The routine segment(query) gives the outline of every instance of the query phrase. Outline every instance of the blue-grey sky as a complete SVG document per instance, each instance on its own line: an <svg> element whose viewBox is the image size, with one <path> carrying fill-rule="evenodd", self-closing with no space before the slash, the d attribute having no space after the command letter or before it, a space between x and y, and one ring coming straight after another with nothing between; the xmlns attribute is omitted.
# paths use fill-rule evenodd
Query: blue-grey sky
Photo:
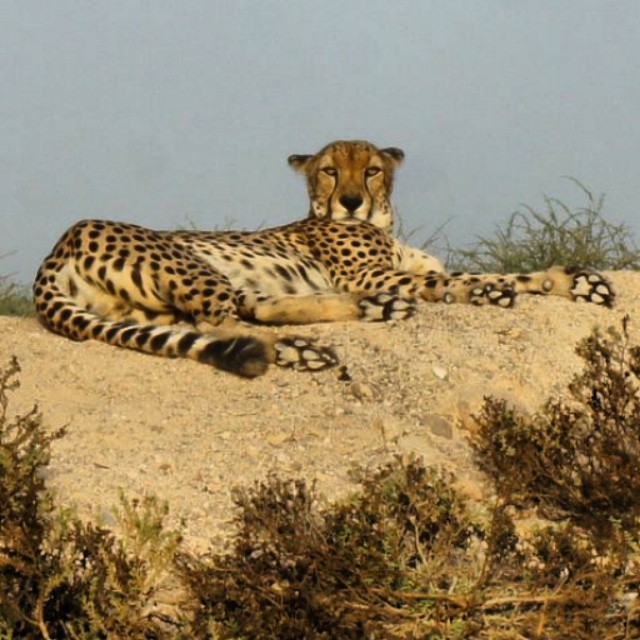
<svg viewBox="0 0 640 640"><path fill-rule="evenodd" d="M407 157L398 174L395 198L406 228L424 227L423 235L449 219L447 231L458 244L490 231L523 202L538 206L543 192L580 205L584 199L561 175L574 175L597 192L606 192L605 216L639 231L638 192L640 185L640 0L321 0L91 0L6 0L0 4L1 99L0 104L0 253L16 252L0 261L0 271L28 283L40 261L69 223L86 216L122 219L160 228L190 225L208 229L233 222L243 228L282 223L305 215L307 208L304 184L285 164L289 153L311 153L337 138L365 138L379 145L403 147Z"/></svg>

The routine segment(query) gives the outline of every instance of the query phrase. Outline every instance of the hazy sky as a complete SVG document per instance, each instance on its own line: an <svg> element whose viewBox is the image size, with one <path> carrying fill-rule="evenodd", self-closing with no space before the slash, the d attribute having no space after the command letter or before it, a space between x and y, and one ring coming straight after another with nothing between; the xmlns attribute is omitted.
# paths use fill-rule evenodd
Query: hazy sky
<svg viewBox="0 0 640 640"><path fill-rule="evenodd" d="M0 261L0 273L14 272L19 280L30 281L38 263L69 224L85 216L121 219L161 228L194 224L202 229L233 223L243 228L282 223L305 215L307 208L304 184L285 164L289 153L311 153L335 138L364 138L380 145L402 147L407 154L396 183L396 202L408 228L424 226L423 236L448 219L447 231L456 242L468 241L502 222L521 202L538 205L544 192L577 205L584 201L562 176L569 174L607 195L605 213L612 221L628 223L640 236L640 0L599 0L279 1L197 0L4 0L0 5L1 94L0 99L0 253L16 252Z"/></svg>

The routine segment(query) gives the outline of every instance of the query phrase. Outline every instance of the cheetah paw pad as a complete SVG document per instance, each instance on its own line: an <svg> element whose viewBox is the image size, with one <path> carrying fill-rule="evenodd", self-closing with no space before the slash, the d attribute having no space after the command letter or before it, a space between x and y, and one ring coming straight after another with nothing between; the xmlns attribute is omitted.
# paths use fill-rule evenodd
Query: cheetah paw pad
<svg viewBox="0 0 640 640"><path fill-rule="evenodd" d="M276 358L275 363L278 366L292 368L297 371L318 371L335 366L338 362L338 358L335 352L332 348L319 346L312 341L305 338L297 337L287 337L282 339L275 343Z"/></svg>
<svg viewBox="0 0 640 640"><path fill-rule="evenodd" d="M488 304L498 306L504 308L510 308L515 305L517 293L511 285L497 285L490 283L483 286L474 287L470 293L470 303L476 305L483 305Z"/></svg>
<svg viewBox="0 0 640 640"><path fill-rule="evenodd" d="M590 271L579 271L573 274L573 283L570 292L572 299L577 302L587 302L612 308L615 295L610 283L602 276L599 273Z"/></svg>
<svg viewBox="0 0 640 640"><path fill-rule="evenodd" d="M393 294L383 293L379 293L372 296L368 296L359 301L359 306L362 313L361 320L368 322L374 322L403 320L412 316L415 310L415 302L411 300Z"/></svg>

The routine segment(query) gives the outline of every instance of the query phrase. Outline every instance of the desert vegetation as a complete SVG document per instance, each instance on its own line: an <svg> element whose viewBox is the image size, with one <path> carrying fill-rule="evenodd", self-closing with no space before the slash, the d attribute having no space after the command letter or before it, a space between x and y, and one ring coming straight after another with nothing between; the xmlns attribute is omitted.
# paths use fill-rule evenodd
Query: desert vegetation
<svg viewBox="0 0 640 640"><path fill-rule="evenodd" d="M69 508L61 508L45 483L52 445L65 432L48 430L37 407L15 417L10 408L11 394L18 384L19 364L11 359L0 374L0 638L445 638L449 640L465 638L631 638L640 636L640 612L637 601L640 582L638 469L640 465L640 347L630 344L627 318L621 326L593 333L576 347L585 367L570 383L565 399L550 399L533 415L523 415L498 398L487 398L478 417L473 443L476 459L492 488L486 503L471 502L457 490L454 476L411 457L396 457L375 469L353 469L360 488L345 499L329 504L310 481L271 475L234 491L236 514L227 550L196 553L184 547L180 533L164 526L167 506L148 496L137 499L122 497L115 526L79 518Z"/></svg>
<svg viewBox="0 0 640 640"><path fill-rule="evenodd" d="M640 269L640 249L632 232L624 223L613 223L604 213L605 196L594 192L575 178L567 178L574 184L586 202L581 206L570 206L558 198L543 195L543 207L523 204L488 236L477 236L466 248L452 247L446 236L446 225L436 231L421 247L426 250L433 250L447 258L446 264L450 270L510 273L543 270L555 264L573 265L600 270Z"/></svg>
<svg viewBox="0 0 640 640"><path fill-rule="evenodd" d="M16 283L8 276L4 276L0 275L0 315L17 316L33 316L35 312L30 294L25 287Z"/></svg>

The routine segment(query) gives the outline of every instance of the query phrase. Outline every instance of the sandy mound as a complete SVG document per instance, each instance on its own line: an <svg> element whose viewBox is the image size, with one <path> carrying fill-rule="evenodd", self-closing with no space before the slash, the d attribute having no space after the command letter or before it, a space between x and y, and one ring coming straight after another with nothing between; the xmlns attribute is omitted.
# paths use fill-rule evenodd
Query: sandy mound
<svg viewBox="0 0 640 640"><path fill-rule="evenodd" d="M352 488L347 472L355 464L378 464L396 453L416 452L429 462L454 470L469 493L481 494L481 479L473 467L466 439L470 413L477 411L485 394L509 398L522 409L533 410L550 395L562 394L569 379L581 366L573 347L596 326L620 325L620 318L627 313L632 317L631 333L635 342L640 342L640 273L620 272L609 274L619 296L614 311L554 298L523 298L515 310L422 304L416 317L397 325L334 324L301 328L296 331L334 344L353 381L339 380L338 369L310 375L272 368L262 379L245 381L190 361L160 359L95 343L74 343L46 332L35 320L0 317L0 355L2 364L14 353L22 365L21 385L11 411L29 408L36 399L50 428L68 425L68 435L56 443L48 477L63 504L76 504L82 513L97 513L110 523L120 486L130 498L149 491L170 502L172 522L185 518L187 543L198 548L223 538L233 512L230 487L264 477L269 471L318 478L320 491L331 498Z"/></svg>

